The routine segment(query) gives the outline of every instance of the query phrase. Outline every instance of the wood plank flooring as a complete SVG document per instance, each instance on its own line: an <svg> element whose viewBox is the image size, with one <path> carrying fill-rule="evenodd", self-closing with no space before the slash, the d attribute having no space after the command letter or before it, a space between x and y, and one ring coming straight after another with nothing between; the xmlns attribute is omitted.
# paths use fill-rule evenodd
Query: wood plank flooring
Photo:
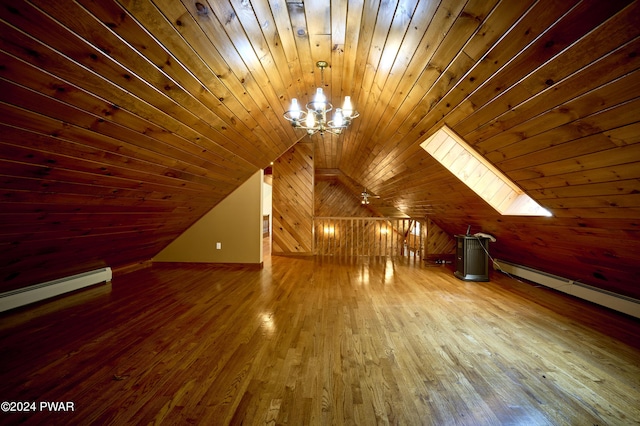
<svg viewBox="0 0 640 426"><path fill-rule="evenodd" d="M49 303L0 316L0 401L36 401L37 412L0 413L0 424L108 424L387 425L627 425L640 423L640 321L495 273L487 284L458 281L447 267L383 258L352 259L272 257L262 270L203 265L159 264L114 279L113 283ZM73 412L39 411L41 401L74 402Z"/></svg>

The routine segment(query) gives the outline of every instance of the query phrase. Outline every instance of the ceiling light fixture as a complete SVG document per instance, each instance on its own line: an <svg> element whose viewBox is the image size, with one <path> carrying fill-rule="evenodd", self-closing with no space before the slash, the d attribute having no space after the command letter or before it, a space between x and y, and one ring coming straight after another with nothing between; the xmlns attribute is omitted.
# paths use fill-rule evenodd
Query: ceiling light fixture
<svg viewBox="0 0 640 426"><path fill-rule="evenodd" d="M284 113L284 118L291 122L294 128L306 130L308 135L312 135L318 132L322 135L326 132L338 135L351 124L352 120L358 117L359 113L354 110L349 96L346 97L342 108L336 108L332 121L327 121L327 113L333 109L333 105L327 101L322 88L317 88L315 96L313 100L306 104L306 111L301 110L296 98L293 98L290 109ZM325 61L319 61L315 64L321 71L321 85L324 86L324 70L329 64Z"/></svg>
<svg viewBox="0 0 640 426"><path fill-rule="evenodd" d="M365 187L362 193L361 192L362 199L361 203L364 205L366 205L370 204L370 198L380 198L380 196L373 195L368 193Z"/></svg>

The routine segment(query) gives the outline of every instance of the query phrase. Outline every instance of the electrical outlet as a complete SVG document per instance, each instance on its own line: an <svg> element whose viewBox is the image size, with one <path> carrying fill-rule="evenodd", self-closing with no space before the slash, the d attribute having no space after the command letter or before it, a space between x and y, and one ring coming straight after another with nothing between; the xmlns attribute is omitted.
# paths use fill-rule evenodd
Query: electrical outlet
<svg viewBox="0 0 640 426"><path fill-rule="evenodd" d="M221 242L216 242L216 249L219 250L221 249Z"/></svg>

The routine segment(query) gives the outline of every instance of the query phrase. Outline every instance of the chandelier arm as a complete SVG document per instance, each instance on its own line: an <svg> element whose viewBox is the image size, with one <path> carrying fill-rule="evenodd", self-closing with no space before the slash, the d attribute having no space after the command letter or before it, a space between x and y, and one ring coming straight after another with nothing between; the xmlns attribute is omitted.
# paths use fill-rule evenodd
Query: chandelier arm
<svg viewBox="0 0 640 426"><path fill-rule="evenodd" d="M313 105L316 103L313 101L311 101L306 104L307 112L320 113L323 111L319 111L313 108ZM324 111L325 113L330 111L333 110L333 105L329 102L325 102L326 106L326 108Z"/></svg>

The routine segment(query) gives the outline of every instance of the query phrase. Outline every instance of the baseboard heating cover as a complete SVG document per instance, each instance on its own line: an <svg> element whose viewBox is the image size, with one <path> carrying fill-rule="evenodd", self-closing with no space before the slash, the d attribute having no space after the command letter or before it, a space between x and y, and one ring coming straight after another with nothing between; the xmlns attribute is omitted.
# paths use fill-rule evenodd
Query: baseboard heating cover
<svg viewBox="0 0 640 426"><path fill-rule="evenodd" d="M111 281L112 277L112 272L110 266L96 270L83 273L22 288L0 294L0 312L2 312L22 306L40 301L96 284Z"/></svg>
<svg viewBox="0 0 640 426"><path fill-rule="evenodd" d="M494 269L516 276L571 295L609 308L635 317L640 319L640 300L604 290L565 278L534 269L529 267L508 262L503 260L495 259L493 263Z"/></svg>

